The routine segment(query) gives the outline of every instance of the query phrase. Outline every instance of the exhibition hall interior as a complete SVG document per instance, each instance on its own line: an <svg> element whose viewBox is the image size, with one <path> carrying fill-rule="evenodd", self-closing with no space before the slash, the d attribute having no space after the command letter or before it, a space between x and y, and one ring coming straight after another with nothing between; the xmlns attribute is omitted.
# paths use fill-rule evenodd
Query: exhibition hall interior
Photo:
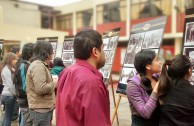
<svg viewBox="0 0 194 126"><path fill-rule="evenodd" d="M191 61L194 65L194 0L0 0L0 59L2 60L4 56L10 53L13 47L19 47L21 52L26 43L36 43L39 41L45 41L51 43L53 51L52 63L57 56L61 59L66 69L72 66L76 61L74 54L74 38L76 34L87 29L93 29L102 35L103 49L105 57L105 65L98 70L103 76L103 82L109 93L110 107L110 121L112 126L131 126L134 112L130 108L130 104L128 94L126 91L127 86L131 78L138 73L135 67L134 62L136 54L142 50L151 50L156 53L162 64L166 61L172 59L179 54L183 54L189 57ZM5 117L5 104L0 104L0 125L2 124ZM57 120L56 111L54 108L50 125L57 126ZM20 113L16 119L12 119L11 126L20 126ZM194 86L194 69L189 82ZM21 110L20 108L18 114Z"/></svg>

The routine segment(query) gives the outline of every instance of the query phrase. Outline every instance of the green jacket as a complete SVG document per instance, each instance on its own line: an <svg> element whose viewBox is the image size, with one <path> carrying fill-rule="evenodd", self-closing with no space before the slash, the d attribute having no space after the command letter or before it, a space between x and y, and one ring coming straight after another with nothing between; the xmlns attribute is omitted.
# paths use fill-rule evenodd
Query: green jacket
<svg viewBox="0 0 194 126"><path fill-rule="evenodd" d="M53 75L58 75L59 77L59 74L63 71L64 67L59 66L55 66L51 69L50 73Z"/></svg>

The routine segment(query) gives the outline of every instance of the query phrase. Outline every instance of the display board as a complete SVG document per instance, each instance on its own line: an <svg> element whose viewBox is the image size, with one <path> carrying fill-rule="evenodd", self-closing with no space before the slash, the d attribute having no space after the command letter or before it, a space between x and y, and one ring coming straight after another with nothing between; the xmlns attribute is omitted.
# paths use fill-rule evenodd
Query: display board
<svg viewBox="0 0 194 126"><path fill-rule="evenodd" d="M53 47L53 60L56 56L57 47L58 37L39 37L38 36L37 41L41 41L42 40L47 41L51 43Z"/></svg>
<svg viewBox="0 0 194 126"><path fill-rule="evenodd" d="M183 38L183 42L182 42L183 44L182 53L187 56L190 57L191 62L194 64L194 8L189 8L191 9L186 9L185 15L186 13L184 27ZM194 68L192 72L193 72L191 79L190 77L190 80L191 84L193 84L194 86Z"/></svg>
<svg viewBox="0 0 194 126"><path fill-rule="evenodd" d="M75 62L74 53L73 44L74 36L65 36L65 38L63 44L62 53L61 57L65 66L67 67L71 65Z"/></svg>
<svg viewBox="0 0 194 126"><path fill-rule="evenodd" d="M148 49L153 50L157 53L159 53L159 49L162 43L163 35L166 23L166 16L159 18L145 22L138 24L133 25L132 27L129 41L125 56L123 65L118 85L117 91L116 91L117 93L126 94L126 92L127 80L131 77L133 77L136 73L136 71L134 67L134 62L135 54L140 51L142 50L146 50Z"/></svg>
<svg viewBox="0 0 194 126"><path fill-rule="evenodd" d="M121 28L118 28L111 30L103 33L103 41L104 47L105 59L105 63L104 67L99 70L102 74L104 79L104 83L107 85L109 84L110 76L111 72L114 59L115 53L117 46L119 37L120 29Z"/></svg>

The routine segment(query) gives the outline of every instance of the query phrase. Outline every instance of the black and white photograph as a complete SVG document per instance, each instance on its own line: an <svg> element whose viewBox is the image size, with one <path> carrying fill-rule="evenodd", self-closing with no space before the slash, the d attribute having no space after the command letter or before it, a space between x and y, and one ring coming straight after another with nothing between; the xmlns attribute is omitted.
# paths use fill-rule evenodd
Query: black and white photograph
<svg viewBox="0 0 194 126"><path fill-rule="evenodd" d="M71 64L72 66L72 62L63 62L63 63L65 66L66 67L70 66Z"/></svg>
<svg viewBox="0 0 194 126"><path fill-rule="evenodd" d="M53 48L54 52L57 48L57 42L51 42L51 44Z"/></svg>
<svg viewBox="0 0 194 126"><path fill-rule="evenodd" d="M122 72L119 83L126 84L127 84L127 80L135 75L135 69L133 68L128 68L124 67L122 71Z"/></svg>
<svg viewBox="0 0 194 126"><path fill-rule="evenodd" d="M108 49L109 39L110 38L104 38L103 41L104 46L104 50L107 50Z"/></svg>
<svg viewBox="0 0 194 126"><path fill-rule="evenodd" d="M136 46L138 45L133 46L132 44L130 47L129 45L129 49L128 47L127 52L125 56L124 62L124 66L127 67L134 67L134 60L136 53L140 51L142 49L139 47Z"/></svg>
<svg viewBox="0 0 194 126"><path fill-rule="evenodd" d="M130 46L136 46L138 49L140 47L141 48L143 40L144 40L144 36L145 32L142 33L134 34L133 33L130 37L129 47Z"/></svg>
<svg viewBox="0 0 194 126"><path fill-rule="evenodd" d="M188 56L190 58L191 62L194 62L194 47L185 47L184 50L184 55Z"/></svg>
<svg viewBox="0 0 194 126"><path fill-rule="evenodd" d="M64 51L73 51L73 41L64 41L63 50Z"/></svg>
<svg viewBox="0 0 194 126"><path fill-rule="evenodd" d="M62 55L62 60L65 61L70 61L68 62L72 61L73 63L74 57L74 53L72 52L63 52Z"/></svg>
<svg viewBox="0 0 194 126"><path fill-rule="evenodd" d="M190 23L186 23L185 33L184 44L185 46L194 45L194 22L188 22Z"/></svg>
<svg viewBox="0 0 194 126"><path fill-rule="evenodd" d="M118 36L113 36L115 37L110 37L110 40L107 47L108 50L112 50L116 48L117 44L117 42Z"/></svg>
<svg viewBox="0 0 194 126"><path fill-rule="evenodd" d="M105 65L104 67L99 70L102 74L104 78L109 78L112 66L113 65Z"/></svg>
<svg viewBox="0 0 194 126"><path fill-rule="evenodd" d="M154 30L146 32L145 35L144 41L142 45L142 48L145 48L143 49L148 48L159 48L160 46L160 44L162 40L163 33L163 29L156 29L158 30Z"/></svg>
<svg viewBox="0 0 194 126"><path fill-rule="evenodd" d="M106 62L104 63L108 64L112 64L114 56L114 52L116 51L104 51L105 55L105 60Z"/></svg>

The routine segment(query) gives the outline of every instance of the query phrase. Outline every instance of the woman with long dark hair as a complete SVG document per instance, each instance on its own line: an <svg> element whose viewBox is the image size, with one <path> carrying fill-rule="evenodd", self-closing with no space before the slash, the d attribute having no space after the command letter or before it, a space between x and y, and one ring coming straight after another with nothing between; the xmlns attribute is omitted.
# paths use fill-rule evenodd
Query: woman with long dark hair
<svg viewBox="0 0 194 126"><path fill-rule="evenodd" d="M157 55L154 51L148 50L142 50L135 55L134 64L136 70L138 74L131 78L129 78L127 87L126 91L129 102L132 115L132 126L158 126L159 122L159 110L157 93L158 83L158 73L162 71L161 70L162 65Z"/></svg>
<svg viewBox="0 0 194 126"><path fill-rule="evenodd" d="M17 60L17 56L13 53L9 52L11 53L6 54L3 59L1 63L0 70L1 75L0 78L1 79L4 86L3 88L2 95L2 100L5 106L5 113L3 122L3 126L11 126L11 121L14 109L15 95L15 86L13 82L14 75L15 71L14 66L15 65Z"/></svg>
<svg viewBox="0 0 194 126"><path fill-rule="evenodd" d="M171 60L166 61L163 66L160 78L160 81L158 89L158 95L161 106L160 126L194 126L194 86L192 86L188 80L192 75L192 69L193 65L190 61L188 57L184 55L177 55Z"/></svg>

